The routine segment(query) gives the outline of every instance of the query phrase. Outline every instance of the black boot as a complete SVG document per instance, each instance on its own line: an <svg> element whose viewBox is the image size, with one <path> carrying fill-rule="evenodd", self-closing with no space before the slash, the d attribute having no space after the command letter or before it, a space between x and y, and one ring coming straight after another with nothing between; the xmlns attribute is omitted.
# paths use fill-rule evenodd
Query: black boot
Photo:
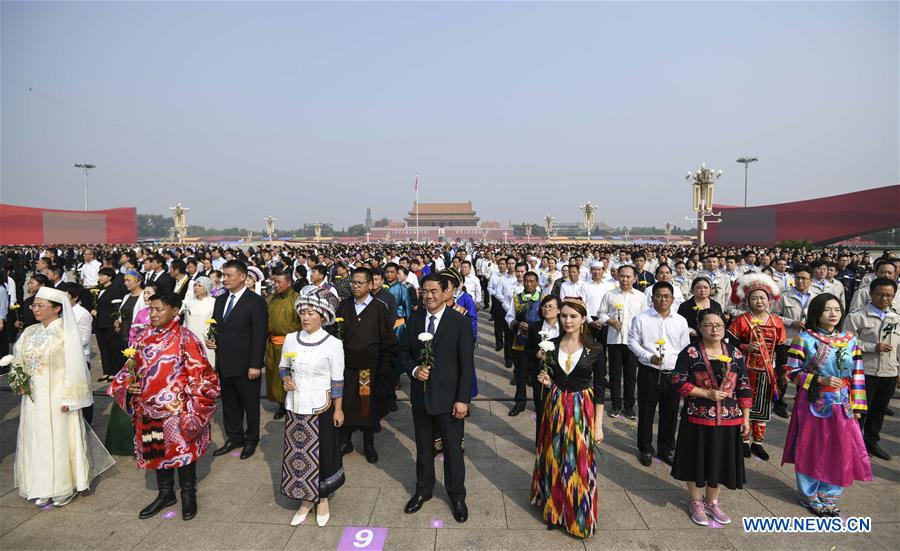
<svg viewBox="0 0 900 551"><path fill-rule="evenodd" d="M179 484L181 489L182 509L182 517L185 521L193 519L197 513L196 488L196 463L191 464L178 468Z"/></svg>
<svg viewBox="0 0 900 551"><path fill-rule="evenodd" d="M139 519L145 519L150 518L156 515L165 508L176 504L176 499L174 491L174 469L156 469L156 474L158 489L158 495L154 501L139 512Z"/></svg>

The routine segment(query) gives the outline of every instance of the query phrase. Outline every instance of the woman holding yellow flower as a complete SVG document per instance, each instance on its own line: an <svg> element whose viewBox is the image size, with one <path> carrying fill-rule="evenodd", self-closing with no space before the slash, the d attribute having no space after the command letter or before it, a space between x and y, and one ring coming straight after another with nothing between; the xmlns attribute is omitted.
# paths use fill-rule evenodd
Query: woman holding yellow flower
<svg viewBox="0 0 900 551"><path fill-rule="evenodd" d="M742 437L750 434L749 419L752 395L741 351L725 341L725 323L721 314L707 310L699 318L700 339L687 346L678 356L671 383L673 388L685 398L677 440L672 474L673 478L686 482L690 495L689 513L694 523L707 526L711 520L723 525L732 522L718 502L720 484L732 490L742 488L745 481L744 456L742 452Z"/></svg>
<svg viewBox="0 0 900 551"><path fill-rule="evenodd" d="M844 313L842 301L827 292L812 298L808 306L806 329L794 339L788 352L787 374L798 388L781 464L794 462L800 503L811 512L820 516L839 516L838 499L845 487L852 485L854 480L872 481L871 467L857 420L867 410L866 387L861 353L855 334L840 331Z"/></svg>

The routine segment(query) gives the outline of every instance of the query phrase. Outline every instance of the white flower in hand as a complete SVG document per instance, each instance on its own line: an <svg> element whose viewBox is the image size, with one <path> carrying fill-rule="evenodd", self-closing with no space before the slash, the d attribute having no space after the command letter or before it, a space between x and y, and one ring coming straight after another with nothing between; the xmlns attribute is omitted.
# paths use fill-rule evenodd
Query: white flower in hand
<svg viewBox="0 0 900 551"><path fill-rule="evenodd" d="M418 334L418 340L424 343L427 343L433 340L434 335L430 333L426 332L425 332Z"/></svg>
<svg viewBox="0 0 900 551"><path fill-rule="evenodd" d="M546 330L542 330L538 332L538 334L542 339L546 341L548 338L550 334L550 332Z"/></svg>
<svg viewBox="0 0 900 551"><path fill-rule="evenodd" d="M555 346L553 342L545 340L546 341L541 341L538 345L539 349L544 352L547 353L551 352L555 350Z"/></svg>
<svg viewBox="0 0 900 551"><path fill-rule="evenodd" d="M14 356L9 354L0 359L0 367L6 367L12 364L12 362L14 358Z"/></svg>

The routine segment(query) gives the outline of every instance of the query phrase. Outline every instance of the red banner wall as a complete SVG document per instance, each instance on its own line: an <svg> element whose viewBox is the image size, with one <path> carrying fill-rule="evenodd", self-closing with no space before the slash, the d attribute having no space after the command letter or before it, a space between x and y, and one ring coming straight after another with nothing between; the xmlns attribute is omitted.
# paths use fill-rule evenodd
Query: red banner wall
<svg viewBox="0 0 900 551"><path fill-rule="evenodd" d="M721 223L710 225L706 237L710 245L770 245L787 240L807 240L815 244L829 244L848 238L900 226L900 184L884 187L803 201L746 208L716 205L713 210L721 212Z"/></svg>
<svg viewBox="0 0 900 551"><path fill-rule="evenodd" d="M35 208L4 204L0 204L0 245L32 245L52 243L95 243L99 244L136 242L136 207L91 211L77 211Z"/></svg>

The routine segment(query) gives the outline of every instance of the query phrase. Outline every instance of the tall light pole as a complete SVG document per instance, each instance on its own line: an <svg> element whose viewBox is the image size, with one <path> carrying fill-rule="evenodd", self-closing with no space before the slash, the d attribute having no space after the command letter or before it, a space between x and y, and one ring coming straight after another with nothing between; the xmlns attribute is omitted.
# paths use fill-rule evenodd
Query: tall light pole
<svg viewBox="0 0 900 551"><path fill-rule="evenodd" d="M532 230L533 224L529 222L527 222L523 224L524 228L524 233L526 237L526 242L530 244L530 238L532 234Z"/></svg>
<svg viewBox="0 0 900 551"><path fill-rule="evenodd" d="M736 162L744 164L745 168L745 175L744 198L744 208L748 207L748 170L749 164L758 161L757 157L748 156L744 157L741 157L736 160Z"/></svg>
<svg viewBox="0 0 900 551"><path fill-rule="evenodd" d="M74 167L83 169L83 180L84 202L84 210L87 211L88 209L88 190L87 185L88 171L96 167L96 165L88 163L75 163Z"/></svg>
<svg viewBox="0 0 900 551"><path fill-rule="evenodd" d="M554 228L553 220L554 222L555 217L548 215L544 217L544 227L547 239L549 241Z"/></svg>
<svg viewBox="0 0 900 551"><path fill-rule="evenodd" d="M699 170L692 172L688 172L685 178L691 183L693 190L693 208L697 215L696 219L687 218L687 220L698 222L698 236L699 246L703 247L705 243L705 232L710 222L716 223L722 220L711 220L707 217L717 217L721 214L712 211L714 185L715 181L724 173L720 170L716 171L707 167L703 162Z"/></svg>
<svg viewBox="0 0 900 551"><path fill-rule="evenodd" d="M591 231L595 222L595 215L599 206L589 202L578 207L582 211L583 217L583 224L587 231L587 235L588 241L590 241L591 235Z"/></svg>

